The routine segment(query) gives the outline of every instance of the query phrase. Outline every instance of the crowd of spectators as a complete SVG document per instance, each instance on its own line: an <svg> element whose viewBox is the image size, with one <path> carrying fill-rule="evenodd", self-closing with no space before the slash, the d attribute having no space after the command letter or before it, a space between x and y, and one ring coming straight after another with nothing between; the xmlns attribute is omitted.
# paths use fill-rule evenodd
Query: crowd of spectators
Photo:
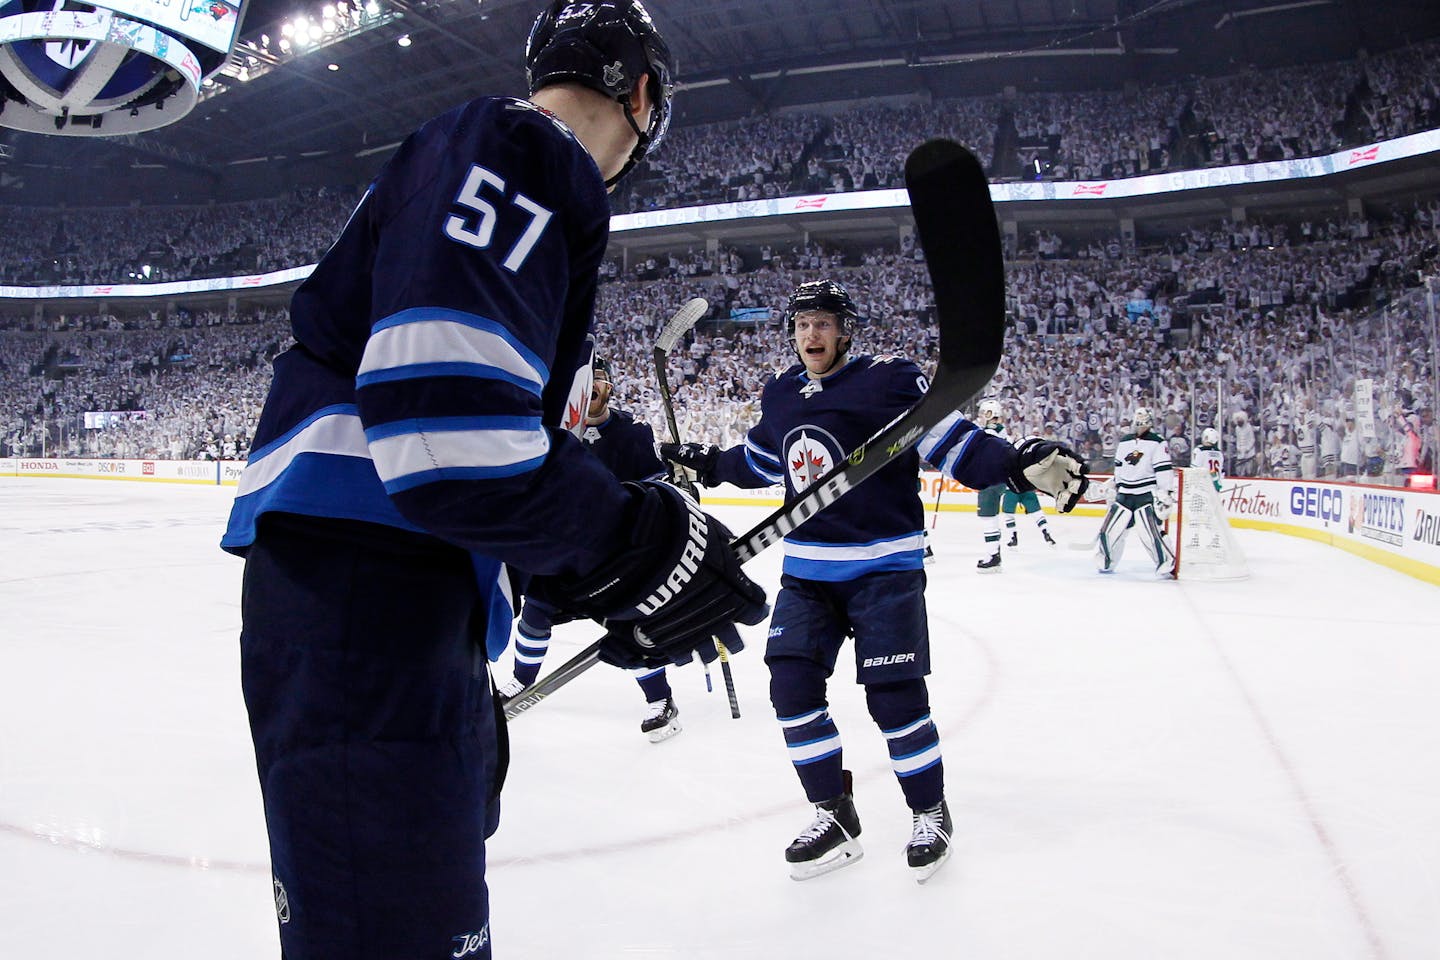
<svg viewBox="0 0 1440 960"><path fill-rule="evenodd" d="M902 186L906 151L928 136L947 135L971 146L996 179L1094 179L1313 155L1440 126L1440 43L1432 41L1356 61L1255 71L1219 78L1198 78L1118 91L957 98L899 105L879 103L833 112L810 109L674 129L662 150L637 169L616 199L617 212ZM315 262L343 225L362 189L354 187L297 191L286 197L258 202L184 207L101 209L0 208L0 286L140 282L258 273Z"/></svg>
<svg viewBox="0 0 1440 960"><path fill-rule="evenodd" d="M1182 463L1201 429L1217 425L1234 475L1351 475L1390 480L1421 467L1434 468L1435 342L1419 286L1435 269L1440 240L1440 201L1377 220L1214 223L1190 229L1137 252L1118 242L1070 242L1055 233L1025 240L1007 265L1009 326L1005 358L989 392L1001 399L1011 433L1055 436L1083 450L1096 470L1104 470L1135 405L1151 406ZM269 378L269 359L289 342L285 311L176 313L128 317L29 317L0 323L0 451L22 455L203 458L244 458ZM857 353L900 353L930 364L935 353L930 287L921 252L909 244L849 252L813 243L790 248L731 248L650 258L628 273L613 264L598 301L597 337L617 373L617 402L654 426L664 421L650 357L657 331L679 304L697 295L711 301L711 314L670 358L680 430L687 439L733 445L758 417L758 396L767 377L795 362L779 310L796 283L823 275L847 283L864 316L854 336ZM86 412L125 412L103 429L85 428Z"/></svg>
<svg viewBox="0 0 1440 960"><path fill-rule="evenodd" d="M361 194L356 189L299 190L286 197L248 203L87 209L0 207L0 285L36 286L105 283L139 283L256 274L316 262L337 235Z"/></svg>
<svg viewBox="0 0 1440 960"><path fill-rule="evenodd" d="M156 315L121 320L113 316L63 316L38 323L32 318L5 323L0 338L0 452L13 456L198 459L244 459L270 382L270 359L290 342L286 310L253 311L233 318L221 313L178 311L167 317ZM100 417L103 426L94 426L95 414L119 414Z"/></svg>

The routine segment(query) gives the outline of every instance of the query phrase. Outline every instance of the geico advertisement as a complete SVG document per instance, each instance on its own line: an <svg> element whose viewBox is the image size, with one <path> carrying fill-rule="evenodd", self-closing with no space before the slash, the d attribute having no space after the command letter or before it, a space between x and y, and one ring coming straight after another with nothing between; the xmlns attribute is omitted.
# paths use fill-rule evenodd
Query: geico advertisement
<svg viewBox="0 0 1440 960"><path fill-rule="evenodd" d="M1296 480L1262 480L1240 479L1225 481L1219 497L1228 515L1242 526L1297 526L1433 564L1440 564L1440 494L1396 488Z"/></svg>

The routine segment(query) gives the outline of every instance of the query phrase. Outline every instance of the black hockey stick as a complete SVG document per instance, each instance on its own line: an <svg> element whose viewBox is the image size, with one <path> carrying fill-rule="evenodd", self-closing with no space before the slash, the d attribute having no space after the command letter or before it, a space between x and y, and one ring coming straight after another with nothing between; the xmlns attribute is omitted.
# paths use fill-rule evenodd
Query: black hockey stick
<svg viewBox="0 0 1440 960"><path fill-rule="evenodd" d="M794 501L780 508L731 544L740 560L745 563L907 451L950 413L968 403L991 380L1002 355L1005 319L1004 272L998 227L983 169L971 153L952 141L937 139L922 144L906 158L906 182L919 241L926 257L935 298L940 357L934 380L920 401L865 442ZM504 706L507 719L525 712L598 661L598 640Z"/></svg>
<svg viewBox="0 0 1440 960"><path fill-rule="evenodd" d="M710 307L704 298L694 298L683 305L666 324L657 339L653 352L653 360L669 434L670 441L677 444L681 442L673 407L673 400L668 382L668 357L683 337ZM728 658L728 651L723 642L716 636L714 643L721 664L722 674L732 718L739 719L740 713L733 675ZM675 483L698 503L701 495L683 467L675 467Z"/></svg>

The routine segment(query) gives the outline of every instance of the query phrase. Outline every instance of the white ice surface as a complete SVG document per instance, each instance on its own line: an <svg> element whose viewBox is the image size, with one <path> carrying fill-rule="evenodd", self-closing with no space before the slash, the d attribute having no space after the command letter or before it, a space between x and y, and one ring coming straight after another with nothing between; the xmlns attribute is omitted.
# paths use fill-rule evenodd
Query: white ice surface
<svg viewBox="0 0 1440 960"><path fill-rule="evenodd" d="M933 658L932 706L942 737L958 852L927 886L916 886L902 862L910 822L846 658L832 683L832 704L855 776L866 856L857 866L804 884L789 881L781 850L811 818L769 709L761 626L733 664L744 717L730 720L722 689L707 695L698 666L672 675L685 732L654 746L637 729L644 708L633 680L601 666L513 724L514 757L490 874L498 958L850 960L854 958L1061 960L1433 960L1440 949L1440 589L1313 542L1240 530L1253 578L1218 584L1152 582L1135 541L1115 577L1096 576L1087 551L1045 547L1023 517L1021 550L1007 551L1001 575L976 575L980 533L972 515L942 514L934 535L939 562L928 569ZM0 959L241 960L278 957L263 825L237 676L239 561L217 550L230 490L117 482L0 479ZM549 663L560 664L594 636L593 625L558 628ZM1052 526L1065 541L1084 541L1097 521L1061 517ZM751 507L720 510L737 531L764 515ZM773 585L780 557L772 550L750 568Z"/></svg>

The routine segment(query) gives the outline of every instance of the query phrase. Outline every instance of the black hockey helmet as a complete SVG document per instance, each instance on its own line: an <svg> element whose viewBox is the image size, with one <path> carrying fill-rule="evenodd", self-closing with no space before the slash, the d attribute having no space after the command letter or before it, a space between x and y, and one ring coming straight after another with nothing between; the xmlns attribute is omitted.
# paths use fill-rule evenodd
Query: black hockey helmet
<svg viewBox="0 0 1440 960"><path fill-rule="evenodd" d="M851 335L853 321L859 317L858 309L844 286L835 280L817 280L803 283L796 287L789 299L786 310L786 322L789 332L793 335L796 316L801 313L817 310L829 312L835 315L843 333Z"/></svg>
<svg viewBox="0 0 1440 960"><path fill-rule="evenodd" d="M598 2L571 2L551 0L532 25L525 52L527 83L531 94L549 85L564 82L580 83L619 102L639 140L623 169L606 183L612 187L661 142L670 123L676 64L669 47L639 0L602 0ZM653 108L647 130L640 130L630 113L630 94L641 75L649 74Z"/></svg>
<svg viewBox="0 0 1440 960"><path fill-rule="evenodd" d="M844 286L836 281L826 279L805 282L796 287L789 298L785 316L787 333L793 339L795 332L795 321L799 314L811 311L824 311L834 315L843 338L838 343L837 366L843 363L852 339L854 322L859 316L857 307Z"/></svg>
<svg viewBox="0 0 1440 960"><path fill-rule="evenodd" d="M613 382L611 374L611 364L606 356L596 355L591 363L593 380L596 381Z"/></svg>

